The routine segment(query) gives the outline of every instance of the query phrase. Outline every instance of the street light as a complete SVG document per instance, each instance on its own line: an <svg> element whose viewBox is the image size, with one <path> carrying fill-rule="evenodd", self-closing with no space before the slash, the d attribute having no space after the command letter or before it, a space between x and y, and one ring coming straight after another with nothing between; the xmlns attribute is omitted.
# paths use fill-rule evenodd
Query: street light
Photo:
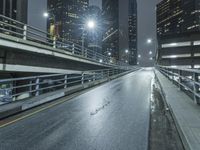
<svg viewBox="0 0 200 150"><path fill-rule="evenodd" d="M139 53L138 58L141 58L141 55Z"/></svg>
<svg viewBox="0 0 200 150"><path fill-rule="evenodd" d="M49 14L46 12L44 12L43 15L45 18L49 17Z"/></svg>
<svg viewBox="0 0 200 150"><path fill-rule="evenodd" d="M88 20L83 26L82 39L82 55L84 55L84 50L85 40L84 33L85 35L84 31L85 33L87 27L87 29L94 29L96 26L96 22L93 20ZM86 54L87 56L87 51Z"/></svg>
<svg viewBox="0 0 200 150"><path fill-rule="evenodd" d="M96 25L94 20L88 20L87 25L88 28L90 29L94 29Z"/></svg>
<svg viewBox="0 0 200 150"><path fill-rule="evenodd" d="M125 51L126 54L130 52L129 51L127 48Z"/></svg>
<svg viewBox="0 0 200 150"><path fill-rule="evenodd" d="M109 52L108 55L111 56L111 52Z"/></svg>
<svg viewBox="0 0 200 150"><path fill-rule="evenodd" d="M152 51L149 51L149 55L152 55Z"/></svg>
<svg viewBox="0 0 200 150"><path fill-rule="evenodd" d="M148 40L147 38L147 43L150 44L152 43L152 39L150 37Z"/></svg>

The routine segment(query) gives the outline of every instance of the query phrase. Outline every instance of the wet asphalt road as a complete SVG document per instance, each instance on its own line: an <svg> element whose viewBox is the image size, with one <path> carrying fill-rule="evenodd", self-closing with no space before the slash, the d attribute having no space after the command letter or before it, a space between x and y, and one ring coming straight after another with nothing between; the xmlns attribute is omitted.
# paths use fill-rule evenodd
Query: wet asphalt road
<svg viewBox="0 0 200 150"><path fill-rule="evenodd" d="M62 104L49 109L30 117L12 124L6 127L0 128L0 150L146 150L148 147L148 137L150 109L151 84L151 80L153 77L153 71L149 70L144 70L132 73L93 89L88 92Z"/></svg>

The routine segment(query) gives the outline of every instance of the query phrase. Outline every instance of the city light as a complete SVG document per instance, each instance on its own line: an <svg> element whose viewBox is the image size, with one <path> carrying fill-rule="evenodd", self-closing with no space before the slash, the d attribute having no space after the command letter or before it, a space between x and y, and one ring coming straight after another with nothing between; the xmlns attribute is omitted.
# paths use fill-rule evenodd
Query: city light
<svg viewBox="0 0 200 150"><path fill-rule="evenodd" d="M141 55L139 53L138 58L141 58Z"/></svg>
<svg viewBox="0 0 200 150"><path fill-rule="evenodd" d="M151 58L150 56L150 60L153 60L152 56Z"/></svg>
<svg viewBox="0 0 200 150"><path fill-rule="evenodd" d="M129 51L127 48L125 51L126 54L130 52Z"/></svg>
<svg viewBox="0 0 200 150"><path fill-rule="evenodd" d="M109 52L108 55L111 56L111 52Z"/></svg>
<svg viewBox="0 0 200 150"><path fill-rule="evenodd" d="M148 38L150 39L147 39L147 43L150 44L152 43L152 39Z"/></svg>
<svg viewBox="0 0 200 150"><path fill-rule="evenodd" d="M149 55L152 55L152 51L149 51Z"/></svg>
<svg viewBox="0 0 200 150"><path fill-rule="evenodd" d="M47 18L49 15L46 11L44 14L43 12L43 16Z"/></svg>
<svg viewBox="0 0 200 150"><path fill-rule="evenodd" d="M88 28L92 29L95 28L95 22L93 20L89 20L87 23Z"/></svg>
<svg viewBox="0 0 200 150"><path fill-rule="evenodd" d="M102 63L103 61L104 60L100 59L99 62Z"/></svg>

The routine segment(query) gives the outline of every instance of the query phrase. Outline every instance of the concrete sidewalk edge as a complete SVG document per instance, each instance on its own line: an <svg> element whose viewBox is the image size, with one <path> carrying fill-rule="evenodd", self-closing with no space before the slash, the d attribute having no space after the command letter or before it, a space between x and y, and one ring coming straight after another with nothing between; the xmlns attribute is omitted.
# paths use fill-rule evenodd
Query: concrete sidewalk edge
<svg viewBox="0 0 200 150"><path fill-rule="evenodd" d="M159 78L155 70L154 69L155 77L155 78L157 82L159 85L161 91L160 92L162 96L162 97L169 109L174 121L180 137L183 144L185 150L191 150L189 145L190 145L186 139L186 138L183 132L177 119L170 104L167 102L166 98L166 94L164 90L163 91L163 87Z"/></svg>

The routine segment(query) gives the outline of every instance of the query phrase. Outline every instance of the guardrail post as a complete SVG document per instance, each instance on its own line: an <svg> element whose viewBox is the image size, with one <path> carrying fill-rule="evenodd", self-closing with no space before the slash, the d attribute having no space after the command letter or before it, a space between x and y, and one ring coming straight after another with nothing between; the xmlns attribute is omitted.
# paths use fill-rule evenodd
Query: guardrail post
<svg viewBox="0 0 200 150"><path fill-rule="evenodd" d="M173 77L175 77L173 69L171 71L172 79L172 83L174 83L175 78Z"/></svg>
<svg viewBox="0 0 200 150"><path fill-rule="evenodd" d="M26 40L27 40L27 25L24 25L23 28L23 39Z"/></svg>
<svg viewBox="0 0 200 150"><path fill-rule="evenodd" d="M182 90L182 70L179 70L179 89Z"/></svg>
<svg viewBox="0 0 200 150"><path fill-rule="evenodd" d="M94 74L93 77L93 81L97 80L96 79L96 74Z"/></svg>
<svg viewBox="0 0 200 150"><path fill-rule="evenodd" d="M67 83L68 85L67 81L68 77L66 74L64 77L64 87L66 90L67 87Z"/></svg>
<svg viewBox="0 0 200 150"><path fill-rule="evenodd" d="M110 70L108 70L107 73L107 78L109 78L110 74Z"/></svg>
<svg viewBox="0 0 200 150"><path fill-rule="evenodd" d="M76 53L75 52L75 45L73 43L72 48L72 54Z"/></svg>
<svg viewBox="0 0 200 150"><path fill-rule="evenodd" d="M33 81L31 79L29 82L29 95L32 96L32 95L33 87L32 89L33 86L32 85Z"/></svg>
<svg viewBox="0 0 200 150"><path fill-rule="evenodd" d="M35 96L39 96L40 94L40 89L39 91L40 87L40 78L38 77L37 76L36 81L35 92L36 90Z"/></svg>
<svg viewBox="0 0 200 150"><path fill-rule="evenodd" d="M198 82L199 82L198 75L197 73L193 73L193 90L194 102L197 104L199 104L199 97L195 94L198 94L199 90L199 85L195 84Z"/></svg>
<svg viewBox="0 0 200 150"><path fill-rule="evenodd" d="M53 48L56 48L56 36L54 36L53 39Z"/></svg>
<svg viewBox="0 0 200 150"><path fill-rule="evenodd" d="M84 84L84 73L82 73L81 78L81 84Z"/></svg>

